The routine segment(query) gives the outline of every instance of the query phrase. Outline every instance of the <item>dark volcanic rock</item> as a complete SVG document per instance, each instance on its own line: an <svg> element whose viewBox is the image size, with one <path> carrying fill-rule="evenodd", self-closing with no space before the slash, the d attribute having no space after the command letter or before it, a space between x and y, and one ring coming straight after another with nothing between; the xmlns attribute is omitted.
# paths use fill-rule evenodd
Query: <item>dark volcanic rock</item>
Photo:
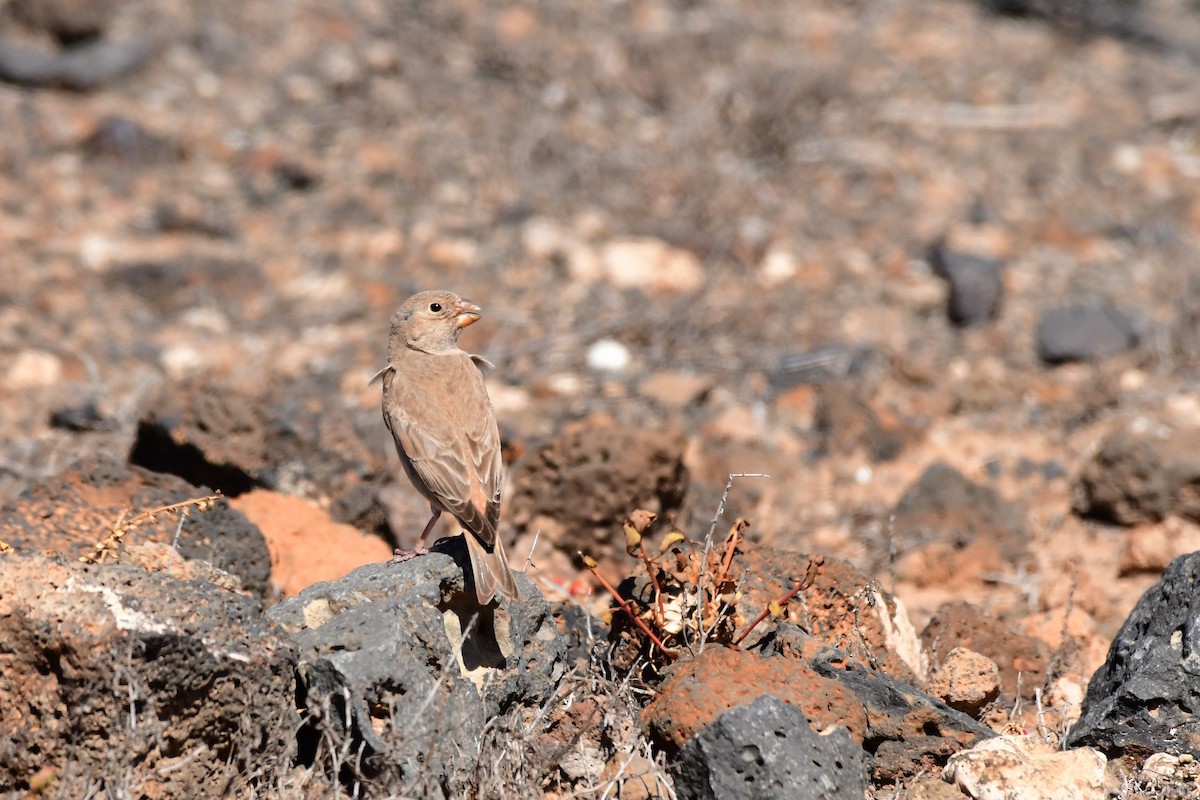
<svg viewBox="0 0 1200 800"><path fill-rule="evenodd" d="M878 784L889 785L903 784L907 786L922 774L940 774L952 755L963 750L961 746L943 737L918 735L904 740L887 740L880 742L874 754L871 771L873 780ZM951 788L953 800L960 800L963 796L957 789ZM926 797L914 793L913 797Z"/></svg>
<svg viewBox="0 0 1200 800"><path fill-rule="evenodd" d="M329 394L322 392L318 382L259 391L243 389L206 380L198 380L166 387L148 406L140 421L130 460L149 469L174 474L218 489L232 497L259 486L327 503L333 518L372 530L383 519L374 499L378 488L393 479L384 459L386 431L378 414L330 413ZM372 445L359 427L377 432L377 447Z"/></svg>
<svg viewBox="0 0 1200 800"><path fill-rule="evenodd" d="M94 431L108 431L117 429L117 422L101 412L94 401L89 401L83 404L56 410L50 414L49 424L53 427L75 432Z"/></svg>
<svg viewBox="0 0 1200 800"><path fill-rule="evenodd" d="M479 768L480 743L485 731L518 724L521 710L539 707L551 696L564 670L565 648L544 598L528 579L518 574L520 600L480 609L464 582L465 550L457 537L442 545L454 558L438 552L400 564L366 565L338 581L315 585L271 609L268 616L293 632L300 649L300 696L311 720L300 733L300 756L304 763L332 767L337 753L358 754L351 780L361 780L382 795L466 797Z"/></svg>
<svg viewBox="0 0 1200 800"><path fill-rule="evenodd" d="M121 116L108 116L101 120L87 137L83 139L80 145L82 152L90 159L110 159L121 162L122 166L143 166L157 164L168 164L179 160L183 154L181 146L176 142L150 132L135 120Z"/></svg>
<svg viewBox="0 0 1200 800"><path fill-rule="evenodd" d="M1148 39L1149 35L1140 15L1142 0L977 0L981 5L999 14L1042 18L1071 33L1087 35L1107 34L1134 39Z"/></svg>
<svg viewBox="0 0 1200 800"><path fill-rule="evenodd" d="M949 755L995 735L989 728L911 685L898 680L880 671L865 668L841 651L827 647L817 652L810 662L816 674L836 680L860 703L866 712L868 723L863 745L870 751L875 751L885 742L902 743L905 749L927 756L932 753ZM912 773L888 775L891 780L914 775L922 768L921 759L917 757L911 765Z"/></svg>
<svg viewBox="0 0 1200 800"><path fill-rule="evenodd" d="M676 790L680 797L721 800L772 798L812 798L816 800L859 800L865 792L865 755L842 727L825 734L816 733L797 709L765 695L751 704L730 710L699 732L683 749L674 765Z"/></svg>
<svg viewBox="0 0 1200 800"><path fill-rule="evenodd" d="M1015 531L1021 530L1026 523L1020 506L1003 498L990 488L970 481L958 471L942 462L936 462L927 468L918 480L905 493L895 507L898 522L904 520L913 524L959 517L975 517L979 523L1003 527ZM973 527L968 519L960 524Z"/></svg>
<svg viewBox="0 0 1200 800"><path fill-rule="evenodd" d="M553 544L573 556L578 550L598 558L608 554L619 537L623 520L636 508L644 508L666 516L681 508L689 480L683 460L686 438L680 430L641 429L622 425L592 425L576 428L544 444L522 462L520 470L514 470L511 518L519 528L541 530Z"/></svg>
<svg viewBox="0 0 1200 800"><path fill-rule="evenodd" d="M289 638L263 617L257 601L203 581L180 580L119 565L86 565L42 556L11 553L0 556L0 683L0 791L26 791L35 775L50 770L57 780L56 796L97 796L214 798L245 795L251 786L268 795L290 769L300 719L295 706L295 654Z"/></svg>
<svg viewBox="0 0 1200 800"><path fill-rule="evenodd" d="M1125 426L1110 434L1081 472L1075 497L1075 510L1082 515L1124 525L1160 521L1171 513L1200 521L1200 432L1188 429L1171 429L1161 426Z"/></svg>
<svg viewBox="0 0 1200 800"><path fill-rule="evenodd" d="M210 494L212 490L194 486L175 476L156 473L104 459L86 460L25 490L21 495L0 507L0 538L21 552L47 552L76 559L91 554L111 526L150 510ZM180 517L174 513L162 513L122 537L122 547L149 542L174 545L184 558L202 560L237 577L246 589L264 597L270 590L270 555L261 532L243 514L220 501L204 512L191 510L178 528ZM124 558L121 548L113 554L118 559Z"/></svg>
<svg viewBox="0 0 1200 800"><path fill-rule="evenodd" d="M1153 752L1188 753L1200 757L1200 721L1194 712L1200 705L1200 637L1196 628L1200 613L1200 553L1193 553L1176 558L1166 569L1160 581L1143 595L1113 640L1106 663L1093 675L1088 687L1081 718L1072 729L1068 743L1072 746L1093 745L1111 757L1127 751L1149 754Z"/></svg>
<svg viewBox="0 0 1200 800"><path fill-rule="evenodd" d="M905 446L908 432L902 422L893 415L885 419L851 387L837 383L830 383L818 387L818 404L814 426L819 437L818 455L850 455L861 448L873 462L889 462L898 457Z"/></svg>
<svg viewBox="0 0 1200 800"><path fill-rule="evenodd" d="M62 43L71 43L97 37L105 30L114 12L115 0L12 0L9 5L14 16L31 29L48 32Z"/></svg>
<svg viewBox="0 0 1200 800"><path fill-rule="evenodd" d="M1139 341L1132 318L1121 311L1108 305L1093 304L1068 306L1045 312L1038 322L1036 334L1037 351L1040 359L1049 364L1099 360L1133 348Z"/></svg>
<svg viewBox="0 0 1200 800"><path fill-rule="evenodd" d="M938 245L933 250L931 261L935 272L949 284L948 315L953 324L963 327L980 325L989 321L998 315L1003 297L1002 271L1004 263L997 259L978 256L951 250L944 245Z"/></svg>
<svg viewBox="0 0 1200 800"><path fill-rule="evenodd" d="M74 45L56 53L49 53L6 41L0 41L0 80L22 86L37 88L51 87L83 91L94 90L113 80L142 67L156 51L157 43L148 36L136 36L130 39L116 40L97 38Z"/></svg>
<svg viewBox="0 0 1200 800"><path fill-rule="evenodd" d="M948 465L938 462L929 466L917 481L904 493L894 510L894 536L896 549L901 552L919 548L929 543L949 543L955 548L961 549L978 538L986 538L1007 561L1018 561L1026 555L1025 519L1021 507L1005 499L989 487L974 483Z"/></svg>

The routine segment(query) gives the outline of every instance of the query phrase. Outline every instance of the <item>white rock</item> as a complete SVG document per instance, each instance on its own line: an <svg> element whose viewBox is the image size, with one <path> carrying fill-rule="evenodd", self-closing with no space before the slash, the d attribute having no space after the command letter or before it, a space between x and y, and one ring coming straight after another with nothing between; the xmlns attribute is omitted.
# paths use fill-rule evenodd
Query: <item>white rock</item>
<svg viewBox="0 0 1200 800"><path fill-rule="evenodd" d="M19 352L8 367L3 376L4 385L11 389L28 389L52 385L60 380L62 372L62 360L52 353L35 349L27 349Z"/></svg>
<svg viewBox="0 0 1200 800"><path fill-rule="evenodd" d="M583 382L577 374L564 372L551 375L545 381L545 388L561 397L577 396L583 389Z"/></svg>
<svg viewBox="0 0 1200 800"><path fill-rule="evenodd" d="M928 655L902 601L897 597L893 597L894 615L889 613L886 602L875 602L875 607L884 631L888 651L898 654L920 680L925 681L929 678L930 666Z"/></svg>
<svg viewBox="0 0 1200 800"><path fill-rule="evenodd" d="M586 362L589 368L595 371L608 372L617 372L626 369L631 362L632 358L629 349L614 339L607 338L596 341L588 350L586 357Z"/></svg>
<svg viewBox="0 0 1200 800"><path fill-rule="evenodd" d="M1178 780L1180 771L1178 756L1166 753L1154 753L1147 758L1143 764L1141 772L1144 780Z"/></svg>
<svg viewBox="0 0 1200 800"><path fill-rule="evenodd" d="M216 334L227 334L231 329L231 325L227 316L218 309L210 307L194 307L186 310L180 315L179 320L182 324L195 329Z"/></svg>
<svg viewBox="0 0 1200 800"><path fill-rule="evenodd" d="M533 258L544 261L560 258L564 261L573 280L590 282L602 278L604 273L599 254L575 232L548 218L534 217L524 224L521 232L523 248Z"/></svg>
<svg viewBox="0 0 1200 800"><path fill-rule="evenodd" d="M650 237L615 239L604 246L601 257L606 276L617 288L633 288L672 292L691 292L700 289L705 281L705 274L698 258L689 251L674 247L661 240Z"/></svg>
<svg viewBox="0 0 1200 800"><path fill-rule="evenodd" d="M795 255L788 249L776 246L771 248L762 259L759 269L763 283L768 286L774 286L788 281L796 276L798 269Z"/></svg>
<svg viewBox="0 0 1200 800"><path fill-rule="evenodd" d="M176 344L164 349L160 355L160 362L165 372L172 378L177 379L182 378L203 368L207 363L205 356L196 348L189 344Z"/></svg>
<svg viewBox="0 0 1200 800"><path fill-rule="evenodd" d="M943 771L944 779L955 784L966 796L980 800L1069 800L1106 797L1104 781L1106 757L1094 748L1083 748L1061 751L1034 736L1014 737L1006 736L985 740L972 748L952 755Z"/></svg>
<svg viewBox="0 0 1200 800"><path fill-rule="evenodd" d="M109 268L120 250L119 243L108 236L96 233L92 233L83 237L80 243L80 259L84 266L93 271L103 271Z"/></svg>
<svg viewBox="0 0 1200 800"><path fill-rule="evenodd" d="M536 259L547 260L564 255L577 238L572 232L551 219L539 216L531 218L522 226L521 233L522 244L526 253Z"/></svg>
<svg viewBox="0 0 1200 800"><path fill-rule="evenodd" d="M502 417L508 414L516 414L527 409L530 404L530 394L526 388L502 383L488 382L488 393L494 409L498 416Z"/></svg>

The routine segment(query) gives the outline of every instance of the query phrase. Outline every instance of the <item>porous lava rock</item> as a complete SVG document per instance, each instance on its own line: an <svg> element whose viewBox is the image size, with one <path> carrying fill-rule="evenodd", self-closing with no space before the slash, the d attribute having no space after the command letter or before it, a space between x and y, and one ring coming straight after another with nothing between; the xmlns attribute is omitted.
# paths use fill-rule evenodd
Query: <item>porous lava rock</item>
<svg viewBox="0 0 1200 800"><path fill-rule="evenodd" d="M0 719L4 719L4 735L0 737L0 790L27 790L36 776L52 775L66 797L99 793L139 798L166 797L216 798L271 791L291 767L300 719L295 706L295 647L281 629L263 617L257 600L203 580L184 580L123 565L91 565L34 554L11 552L0 556Z"/></svg>

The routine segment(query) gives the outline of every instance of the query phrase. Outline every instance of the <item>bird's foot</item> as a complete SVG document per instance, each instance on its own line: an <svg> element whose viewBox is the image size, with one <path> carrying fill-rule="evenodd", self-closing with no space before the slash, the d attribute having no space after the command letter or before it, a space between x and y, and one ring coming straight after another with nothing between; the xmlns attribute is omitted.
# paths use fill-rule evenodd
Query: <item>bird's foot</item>
<svg viewBox="0 0 1200 800"><path fill-rule="evenodd" d="M411 550L406 550L402 548L394 548L393 555L389 563L396 564L405 562L419 556L428 554L430 552L428 548L423 545L419 545Z"/></svg>

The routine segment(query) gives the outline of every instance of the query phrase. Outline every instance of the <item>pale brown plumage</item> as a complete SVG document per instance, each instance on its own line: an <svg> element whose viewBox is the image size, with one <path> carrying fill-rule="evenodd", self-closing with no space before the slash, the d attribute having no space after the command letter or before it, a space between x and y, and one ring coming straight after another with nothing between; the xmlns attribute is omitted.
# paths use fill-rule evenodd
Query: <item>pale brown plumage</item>
<svg viewBox="0 0 1200 800"><path fill-rule="evenodd" d="M383 377L383 417L393 436L403 468L416 489L430 502L432 516L412 553L397 551L400 560L425 551L425 541L443 510L456 518L464 531L480 605L489 603L498 595L506 599L517 598L517 588L497 532L503 476L500 436L477 360L456 345L460 330L479 319L479 308L449 291L426 291L408 298L392 317L387 366L376 377Z"/></svg>

